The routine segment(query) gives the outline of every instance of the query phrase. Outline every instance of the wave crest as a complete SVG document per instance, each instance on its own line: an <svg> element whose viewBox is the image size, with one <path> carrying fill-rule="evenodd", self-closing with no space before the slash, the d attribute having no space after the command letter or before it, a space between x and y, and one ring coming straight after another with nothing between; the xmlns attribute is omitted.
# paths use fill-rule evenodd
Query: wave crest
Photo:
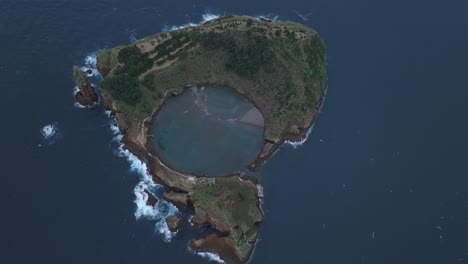
<svg viewBox="0 0 468 264"><path fill-rule="evenodd" d="M220 17L220 15L219 14L209 13L205 13L207 14L203 14L201 20L197 23L191 22L181 25L173 25L171 26L165 25L162 29L163 32L172 31L182 29L188 27L199 26L209 21Z"/></svg>
<svg viewBox="0 0 468 264"><path fill-rule="evenodd" d="M165 221L166 217L170 215L178 215L178 209L172 204L166 201L162 197L162 186L154 182L148 171L146 164L139 159L128 150L124 148L120 141L123 137L119 132L112 140L119 142L119 147L117 153L116 151L117 156L126 158L130 166L130 171L136 173L140 178L140 180L134 189L135 200L134 201L136 207L134 215L137 220L146 219L156 221L155 226L155 231L162 235L165 242L170 242L177 232L171 232ZM154 206L147 205L148 198L148 194L144 193L144 189L148 191L156 197L157 197L158 201ZM111 129L115 135L118 130L115 124L111 124Z"/></svg>
<svg viewBox="0 0 468 264"><path fill-rule="evenodd" d="M57 122L53 122L55 123L48 124L41 128L40 131L41 134L43 139L43 143L47 145L51 145L57 142L61 137L61 133ZM40 143L39 146L42 146Z"/></svg>
<svg viewBox="0 0 468 264"><path fill-rule="evenodd" d="M210 252L199 252L195 251L188 246L187 249L190 253L195 254L202 257L210 262L214 262L218 263L225 264L225 263L220 257L218 254Z"/></svg>
<svg viewBox="0 0 468 264"><path fill-rule="evenodd" d="M45 126L41 129L41 134L43 135L44 139L49 139L55 135L56 135L57 131L57 127L56 123L52 123L54 124L49 124Z"/></svg>

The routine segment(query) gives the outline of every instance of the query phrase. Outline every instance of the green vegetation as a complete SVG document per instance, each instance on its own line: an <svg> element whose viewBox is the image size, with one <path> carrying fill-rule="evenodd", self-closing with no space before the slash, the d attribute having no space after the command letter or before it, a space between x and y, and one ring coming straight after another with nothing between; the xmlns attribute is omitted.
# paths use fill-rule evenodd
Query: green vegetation
<svg viewBox="0 0 468 264"><path fill-rule="evenodd" d="M214 183L205 183L197 185L191 194L191 198L196 208L207 212L211 217L229 225L231 227L231 234L236 242L236 248L241 256L246 255L251 247L248 241L254 241L258 230L256 224L262 221L262 215L257 205L258 201L256 187L252 182L242 180L237 177L228 177L224 178L217 178Z"/></svg>
<svg viewBox="0 0 468 264"><path fill-rule="evenodd" d="M313 30L298 23L286 21L259 21L250 17L232 16L225 16L198 27L192 27L147 37L128 46L121 46L98 52L98 68L107 74L100 87L105 99L117 112L119 123L128 129L126 135L138 142L144 142L146 135L142 125L162 104L169 96L180 93L189 85L217 84L231 87L252 101L262 113L265 121L265 139L280 143L286 133L298 134L313 120L327 84L327 63L325 46L319 35ZM234 177L217 178L213 182L200 178L193 182L171 182L172 178L164 176L172 185L190 186L187 190L196 208L209 214L210 218L227 225L230 230L228 238L234 240L238 255L246 257L253 246L250 242L256 238L258 231L258 224L262 219L262 214L257 206L258 200L256 187L252 182ZM274 151L276 145L266 142L261 155L267 156Z"/></svg>
<svg viewBox="0 0 468 264"><path fill-rule="evenodd" d="M150 59L147 54L142 54L139 49L135 46L131 46L123 48L119 51L118 56L118 61L124 65L116 69L115 74L119 75L120 74L127 74L136 77L148 70L153 66L154 60Z"/></svg>
<svg viewBox="0 0 468 264"><path fill-rule="evenodd" d="M153 76L149 74L145 76L142 81L142 85L146 87L147 89L151 91L155 91L156 89L156 84Z"/></svg>
<svg viewBox="0 0 468 264"><path fill-rule="evenodd" d="M98 67L112 69L103 84L106 98L117 101L117 108L125 110L134 121L143 120L162 104L166 96L180 92L189 84L201 84L214 83L230 86L251 100L263 113L265 121L265 138L278 142L284 134L293 131L295 127L304 127L308 125L323 95L326 84L326 53L323 41L315 31L295 22L283 22L279 21L267 22L255 20L249 17L226 16L199 27L192 27L147 37L129 46L122 46L99 52L98 57ZM110 88L112 83L123 83L124 77L114 81L106 81L116 76L129 76L137 79L129 82L132 86L128 92L123 91L124 87ZM141 102L137 103L139 97Z"/></svg>
<svg viewBox="0 0 468 264"><path fill-rule="evenodd" d="M253 77L262 67L272 62L274 55L271 49L271 44L267 37L259 35L252 35L250 31L244 32L235 32L216 33L211 31L206 33L192 33L192 37L193 41L198 42L207 50L220 50L225 52L226 56L226 60L225 65L226 69L231 70L242 76Z"/></svg>
<svg viewBox="0 0 468 264"><path fill-rule="evenodd" d="M102 82L101 87L102 90L108 92L117 100L122 101L129 105L133 106L136 105L141 97L141 92L138 87L139 83L136 78L128 75L121 75L117 76L114 76L107 78Z"/></svg>

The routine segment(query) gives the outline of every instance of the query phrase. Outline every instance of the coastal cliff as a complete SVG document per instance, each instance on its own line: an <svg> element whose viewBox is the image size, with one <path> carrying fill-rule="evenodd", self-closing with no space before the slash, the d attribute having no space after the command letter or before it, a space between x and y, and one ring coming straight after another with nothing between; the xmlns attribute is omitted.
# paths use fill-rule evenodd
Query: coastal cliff
<svg viewBox="0 0 468 264"><path fill-rule="evenodd" d="M79 67L75 66L73 68L73 72L76 84L78 86L79 90L75 95L75 100L76 98L77 102L84 106L91 106L98 102L98 96L96 92L89 81Z"/></svg>
<svg viewBox="0 0 468 264"><path fill-rule="evenodd" d="M170 97L179 94L192 85L215 84L230 87L252 102L261 113L265 124L264 143L263 150L248 168L257 169L285 140L300 141L313 124L323 101L327 83L325 46L317 33L311 29L295 22L263 21L249 17L227 16L212 21L201 26L192 27L147 37L128 46L121 46L98 52L97 67L104 79L100 86L105 107L113 113L123 136L122 141L125 147L146 164L155 181L164 185L170 192L163 197L175 203L181 211L192 205L195 212L192 221L197 228L212 227L216 232L205 238L194 241L191 245L193 250L216 252L228 263L244 263L248 261L253 251L263 217L259 199L264 195L259 193L256 180L238 175L213 178L201 177L180 172L164 164L154 151L152 129L153 121L164 101ZM175 219L169 219L172 226L177 227Z"/></svg>

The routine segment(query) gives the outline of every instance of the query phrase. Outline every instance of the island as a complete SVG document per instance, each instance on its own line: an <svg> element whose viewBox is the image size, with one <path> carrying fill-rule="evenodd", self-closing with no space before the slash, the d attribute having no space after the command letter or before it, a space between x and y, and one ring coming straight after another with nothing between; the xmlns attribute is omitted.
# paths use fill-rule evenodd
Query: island
<svg viewBox="0 0 468 264"><path fill-rule="evenodd" d="M237 174L225 175L217 177L185 173L164 163L154 150L152 128L156 116L167 99L182 93L189 87L204 85L217 85L231 88L254 104L263 117L264 132L261 153L247 166L251 170L256 170L286 141L299 141L304 138L316 119L327 89L327 66L325 45L318 33L312 29L296 22L261 19L245 16L224 16L199 25L149 36L126 46L121 46L99 51L97 58L97 67L103 78L100 89L104 107L112 112L123 135L122 142L127 149L147 164L148 169L154 180L166 187L165 199L174 203L180 211L192 206L195 213L191 221L196 229L202 229L208 226L213 230L208 236L194 241L190 245L193 250L215 252L227 263L244 263L248 261L256 243L263 218L259 200L263 198L263 188L256 178ZM179 219L172 216L166 220L173 231L182 225ZM93 96L89 89L80 87L81 95ZM78 86L88 86L78 72ZM89 103L96 102L95 97L80 100Z"/></svg>

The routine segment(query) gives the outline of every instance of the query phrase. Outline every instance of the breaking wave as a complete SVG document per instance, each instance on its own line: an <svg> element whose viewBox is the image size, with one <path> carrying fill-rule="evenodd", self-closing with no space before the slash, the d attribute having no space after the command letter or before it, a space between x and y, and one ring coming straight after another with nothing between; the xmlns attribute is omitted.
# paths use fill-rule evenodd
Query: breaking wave
<svg viewBox="0 0 468 264"><path fill-rule="evenodd" d="M102 77L97 69L97 51L89 53L84 59L83 61L84 65L80 66L80 70L84 73L90 82L93 87L97 87L97 85L102 79ZM84 106L75 101L74 106L78 108L91 108L98 104L96 103L91 106ZM73 89L73 96L74 96L79 92L79 88L75 85Z"/></svg>
<svg viewBox="0 0 468 264"><path fill-rule="evenodd" d="M286 145L290 145L291 146L295 149L301 146L306 142L308 138L311 133L312 129L314 125L312 125L308 130L305 136L299 141L290 141L288 140L284 142Z"/></svg>
<svg viewBox="0 0 468 264"><path fill-rule="evenodd" d="M57 131L57 127L56 123L52 124L49 124L45 126L41 129L41 132L44 138L45 139L49 139L54 136L56 135Z"/></svg>
<svg viewBox="0 0 468 264"><path fill-rule="evenodd" d="M113 140L119 142L119 147L116 153L117 156L126 158L130 166L130 171L138 175L140 179L139 183L135 186L134 191L135 199L134 201L136 208L134 215L137 220L146 219L155 221L155 231L162 235L165 242L170 242L177 232L171 232L166 223L165 218L170 215L178 215L178 209L172 204L166 201L161 197L162 189L161 185L154 183L151 176L148 172L146 164L139 159L128 150L123 148L123 146L120 142L123 136L119 132L118 128L115 124L111 124L111 129L116 135ZM153 206L147 204L148 198L148 194L143 190L146 190L158 198L158 202Z"/></svg>
<svg viewBox="0 0 468 264"><path fill-rule="evenodd" d="M203 14L201 19L198 23L192 22L180 25L173 25L171 26L165 25L162 29L163 32L172 31L182 29L188 27L199 26L209 21L219 18L222 15L209 12L205 14ZM272 14L264 14L266 15L261 15L253 16L259 20L262 19L269 19L274 21L278 19L279 17L278 15Z"/></svg>
<svg viewBox="0 0 468 264"><path fill-rule="evenodd" d="M279 18L279 15L271 14L272 13L264 15L258 15L254 17L260 20L261 19L269 19L275 21Z"/></svg>
<svg viewBox="0 0 468 264"><path fill-rule="evenodd" d="M48 124L41 128L40 131L41 134L43 139L43 143L47 145L50 145L56 143L61 137L61 133L58 127L58 123L57 122L53 122L55 123ZM39 144L39 146L42 146L42 144Z"/></svg>
<svg viewBox="0 0 468 264"><path fill-rule="evenodd" d="M88 108L92 108L98 104L99 103L94 103L94 104L90 106L86 106L79 103L80 102L75 101L74 106L77 108L84 109ZM79 87L77 86L75 86L73 90L73 96L77 96L76 95L79 91Z"/></svg>
<svg viewBox="0 0 468 264"><path fill-rule="evenodd" d="M199 252L195 251L188 246L187 249L190 253L195 254L202 257L203 258L209 261L209 262L213 262L225 264L225 263L220 257L218 254L210 252Z"/></svg>
<svg viewBox="0 0 468 264"><path fill-rule="evenodd" d="M73 96L75 96L79 91L79 87L75 85L75 87L73 89Z"/></svg>
<svg viewBox="0 0 468 264"><path fill-rule="evenodd" d="M114 123L110 125L110 128L114 135L116 135L120 133L120 131L118 127L115 123Z"/></svg>
<svg viewBox="0 0 468 264"><path fill-rule="evenodd" d="M172 31L188 27L197 26L199 26L209 21L220 17L220 15L219 14L207 13L202 15L202 19L197 23L191 22L181 25L164 26L162 29L163 32Z"/></svg>
<svg viewBox="0 0 468 264"><path fill-rule="evenodd" d="M84 65L79 68L85 73L87 77L95 77L100 75L98 71L97 70L97 54L96 52L92 52L85 57L84 61Z"/></svg>
<svg viewBox="0 0 468 264"><path fill-rule="evenodd" d="M314 120L313 123L308 130L304 138L303 138L299 141L285 141L284 143L291 146L296 149L297 148L303 145L307 140L315 124L316 120ZM328 87L327 87L324 92L323 98L320 106L318 110L318 113L321 113L322 108L325 102ZM317 115L315 118L316 118L319 116Z"/></svg>

